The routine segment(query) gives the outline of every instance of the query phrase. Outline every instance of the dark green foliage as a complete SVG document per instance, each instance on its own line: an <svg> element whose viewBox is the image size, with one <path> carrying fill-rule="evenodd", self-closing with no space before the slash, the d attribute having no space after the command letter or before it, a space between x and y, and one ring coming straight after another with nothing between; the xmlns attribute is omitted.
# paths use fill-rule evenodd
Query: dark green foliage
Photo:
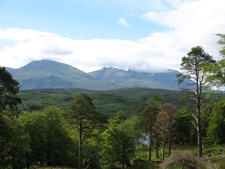
<svg viewBox="0 0 225 169"><path fill-rule="evenodd" d="M109 118L113 117L114 113L120 111L124 111L126 115L130 116L131 115L135 114L137 109L138 105L150 99L153 95L157 95L163 98L167 102L172 103L176 105L180 108L184 105L181 100L183 93L179 91L163 90L152 89L144 88L134 88L132 89L124 89L105 91L95 91L80 89L42 89L36 90L22 91L19 95L23 102L19 107L20 111L24 110L28 111L31 105L36 105L43 108L49 106L56 106L64 110L67 110L69 105L74 97L80 93L85 93L89 95L96 107L96 112L101 112Z"/></svg>
<svg viewBox="0 0 225 169"><path fill-rule="evenodd" d="M182 145L189 144L193 144L192 142L193 132L195 135L195 129L193 125L192 124L192 113L189 108L190 107L185 106L177 111L174 117L175 118L174 129L175 131L173 132L177 134L176 135L174 139L174 142L177 144L184 144Z"/></svg>
<svg viewBox="0 0 225 169"><path fill-rule="evenodd" d="M85 123L87 121L96 119L95 118L95 112L96 114L94 103L93 105L92 99L86 94L82 93L78 95L77 95L75 99L74 99L70 105L71 117L75 119L79 123L81 121Z"/></svg>
<svg viewBox="0 0 225 169"><path fill-rule="evenodd" d="M92 99L86 94L82 93L78 95L77 95L70 105L70 110L71 118L74 119L75 125L79 133L79 145L78 164L78 168L80 169L82 168L83 158L83 146L85 145L87 138L90 138L94 129L96 129L101 122L101 120L104 120L103 116L99 113L96 112L95 107L92 101Z"/></svg>
<svg viewBox="0 0 225 169"><path fill-rule="evenodd" d="M151 156L153 143L153 139L156 137L157 133L153 130L154 128L157 116L157 115L160 111L160 109L163 103L165 102L163 98L157 95L153 95L150 100L144 103L140 104L137 110L137 116L138 120L137 122L137 126L140 130L143 133L149 137L149 161L151 160Z"/></svg>
<svg viewBox="0 0 225 169"><path fill-rule="evenodd" d="M1 115L0 121L1 125L0 138L0 168L8 168L6 167L13 168L23 168L26 166L24 160L27 151L29 151L29 140L22 128L20 124L12 113L4 111Z"/></svg>
<svg viewBox="0 0 225 169"><path fill-rule="evenodd" d="M207 132L207 137L209 140L209 142L217 144L224 144L225 142L225 101L220 101L214 106L211 116L210 114L209 122L209 126Z"/></svg>
<svg viewBox="0 0 225 169"><path fill-rule="evenodd" d="M15 80L14 80L12 76L5 68L6 67L0 67L0 112L1 112L7 108L7 107L11 109L15 109L17 104L22 102L21 101L20 98L15 95L19 92L19 83Z"/></svg>
<svg viewBox="0 0 225 169"><path fill-rule="evenodd" d="M85 145L84 144L83 157L83 164L85 168L86 169L97 169L101 168L101 161L102 157L100 152L101 152L100 146L99 145L96 141L95 139L89 139L88 143L90 143ZM96 137L98 137L97 135Z"/></svg>

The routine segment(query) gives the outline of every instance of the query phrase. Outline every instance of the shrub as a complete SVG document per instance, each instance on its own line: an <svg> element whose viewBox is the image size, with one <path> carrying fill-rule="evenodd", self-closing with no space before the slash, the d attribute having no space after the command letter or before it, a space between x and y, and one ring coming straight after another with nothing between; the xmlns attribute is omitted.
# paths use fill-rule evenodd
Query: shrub
<svg viewBox="0 0 225 169"><path fill-rule="evenodd" d="M128 168L131 169L150 169L148 168L154 169L154 165L148 161L140 159L136 159L135 161L134 159L134 162L132 166L133 167Z"/></svg>
<svg viewBox="0 0 225 169"><path fill-rule="evenodd" d="M174 153L167 159L163 162L161 168L164 169L177 169L175 168L184 169L197 169L198 167L202 162L202 160L188 151L181 151L183 152L178 152Z"/></svg>

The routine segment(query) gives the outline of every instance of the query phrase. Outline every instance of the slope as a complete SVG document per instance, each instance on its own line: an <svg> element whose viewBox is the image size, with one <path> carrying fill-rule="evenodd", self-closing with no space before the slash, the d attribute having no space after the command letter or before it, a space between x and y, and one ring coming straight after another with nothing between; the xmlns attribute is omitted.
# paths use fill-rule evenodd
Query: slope
<svg viewBox="0 0 225 169"><path fill-rule="evenodd" d="M178 85L176 81L176 76L179 72L174 71L170 71L163 73L155 73L155 74L143 72L138 72L130 70L127 71L109 67L111 68L104 68L100 70L93 72L89 74L99 80L104 80L102 81L110 82L115 85L120 87L121 88L145 87L150 88L157 89L178 90Z"/></svg>
<svg viewBox="0 0 225 169"><path fill-rule="evenodd" d="M13 76L18 82L19 80L21 90L31 89L54 88L79 88L99 90L105 90L114 89L115 87L109 83L97 80L88 74L79 70L79 69L73 67L69 65L53 61L47 60L42 60L38 61L34 61L18 69L9 69L8 67L8 70Z"/></svg>

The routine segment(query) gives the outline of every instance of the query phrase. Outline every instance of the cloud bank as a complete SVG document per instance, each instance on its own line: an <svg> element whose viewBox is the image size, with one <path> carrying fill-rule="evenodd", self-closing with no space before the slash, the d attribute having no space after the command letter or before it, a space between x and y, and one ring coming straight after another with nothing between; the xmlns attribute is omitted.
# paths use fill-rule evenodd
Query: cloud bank
<svg viewBox="0 0 225 169"><path fill-rule="evenodd" d="M48 59L54 60L69 64L82 70L88 72L104 67L110 66L125 69L131 69L141 71L155 72L164 71L168 68L173 69L179 69L182 57L194 47L198 45L203 47L207 53L213 55L215 59L219 58L218 52L221 48L215 43L219 40L215 33L225 33L225 13L223 0L204 0L192 1L166 0L173 6L173 10L169 10L162 12L149 11L140 17L144 20L165 26L168 30L161 32L156 32L152 33L147 37L134 41L114 39L104 39L78 40L50 33L26 29L18 29L14 28L0 29L0 40L6 40L16 42L14 45L5 45L2 51L0 51L0 60L1 66L5 66L17 68L22 66L33 60ZM124 18L121 18L121 24L128 24Z"/></svg>

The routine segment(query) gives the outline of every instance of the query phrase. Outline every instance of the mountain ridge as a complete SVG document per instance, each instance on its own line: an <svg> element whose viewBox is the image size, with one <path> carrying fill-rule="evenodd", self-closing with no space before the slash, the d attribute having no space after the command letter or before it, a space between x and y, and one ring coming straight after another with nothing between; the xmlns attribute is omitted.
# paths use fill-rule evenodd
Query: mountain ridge
<svg viewBox="0 0 225 169"><path fill-rule="evenodd" d="M78 88L94 90L109 90L123 88L127 88L144 87L155 89L180 90L176 81L176 76L179 72L175 70L169 70L165 73L158 73L138 72L131 70L124 70L116 68L110 67L109 68L105 67L99 70L88 73L86 73L78 69L67 64L49 60L41 60L37 61L33 61L22 67L17 69L7 68L7 69L20 84L21 90L35 89L54 88Z"/></svg>

